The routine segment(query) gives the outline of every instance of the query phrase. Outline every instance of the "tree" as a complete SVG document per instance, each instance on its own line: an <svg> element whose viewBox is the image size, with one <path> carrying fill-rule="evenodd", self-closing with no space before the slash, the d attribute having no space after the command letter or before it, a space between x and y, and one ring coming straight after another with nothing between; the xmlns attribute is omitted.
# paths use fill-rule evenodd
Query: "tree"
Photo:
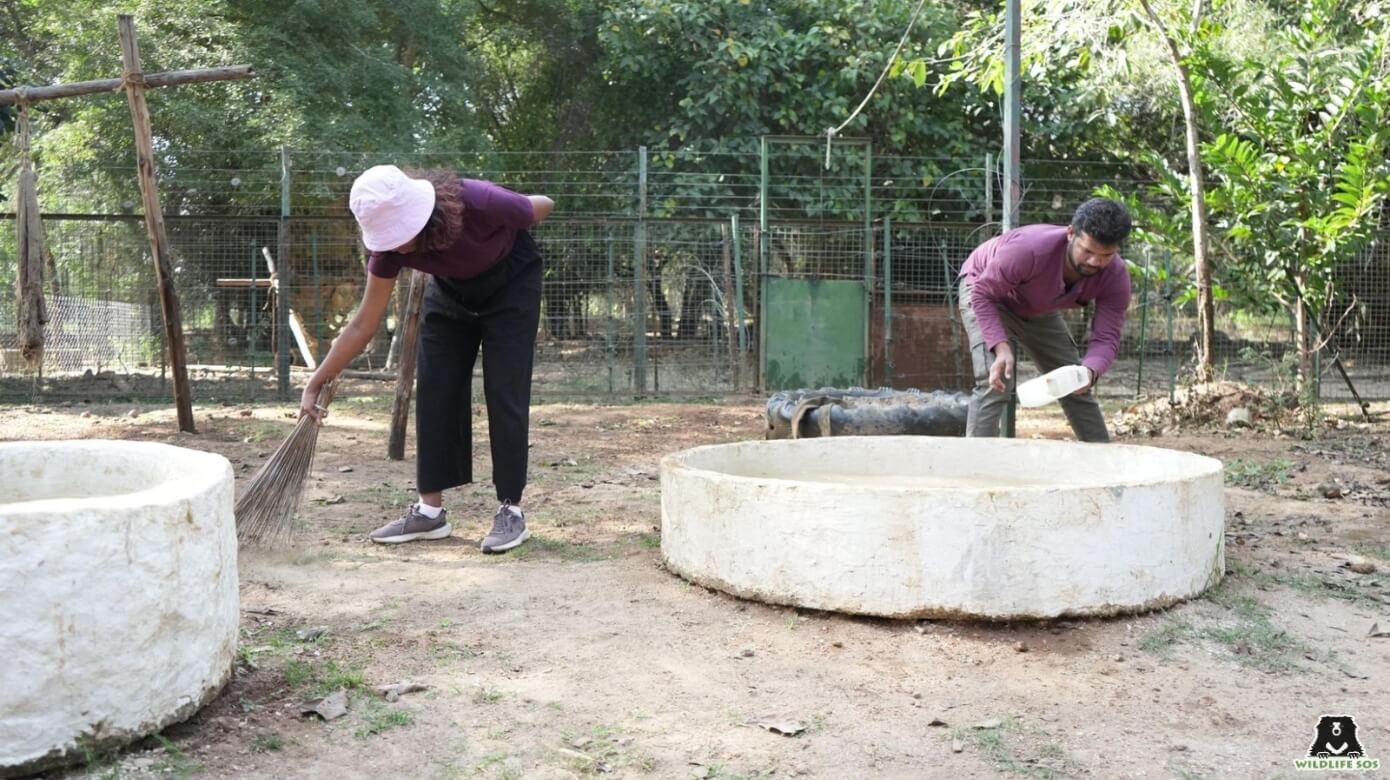
<svg viewBox="0 0 1390 780"><path fill-rule="evenodd" d="M1248 286L1266 289L1294 319L1300 386L1312 390L1312 357L1337 330L1337 271L1373 239L1390 185L1386 127L1390 112L1390 21L1375 3L1309 0L1293 25L1278 34L1280 56L1272 63L1246 61L1212 71L1206 80L1211 90L1220 90L1224 131L1202 150L1214 177L1208 203L1228 241L1227 264Z"/></svg>

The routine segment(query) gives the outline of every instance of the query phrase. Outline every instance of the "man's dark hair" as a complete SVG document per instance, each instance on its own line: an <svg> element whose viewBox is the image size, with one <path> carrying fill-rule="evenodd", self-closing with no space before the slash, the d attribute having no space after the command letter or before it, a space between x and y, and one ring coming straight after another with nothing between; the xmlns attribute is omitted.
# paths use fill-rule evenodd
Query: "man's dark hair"
<svg viewBox="0 0 1390 780"><path fill-rule="evenodd" d="M1085 233L1101 244L1107 246L1117 246L1128 236L1132 228L1131 218L1125 206L1117 201L1097 197L1086 201L1077 208L1071 223L1074 233Z"/></svg>

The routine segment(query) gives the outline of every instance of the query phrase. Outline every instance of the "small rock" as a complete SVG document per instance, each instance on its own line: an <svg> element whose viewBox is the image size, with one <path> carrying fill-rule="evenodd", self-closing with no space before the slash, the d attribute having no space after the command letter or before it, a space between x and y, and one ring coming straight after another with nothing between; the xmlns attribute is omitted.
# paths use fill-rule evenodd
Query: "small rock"
<svg viewBox="0 0 1390 780"><path fill-rule="evenodd" d="M1023 641L1017 641L1013 646L1014 652L1022 653L1026 653L1029 651L1029 647Z"/></svg>
<svg viewBox="0 0 1390 780"><path fill-rule="evenodd" d="M1125 660L1123 655L1118 654L1113 656L1112 660L1117 663L1121 663Z"/></svg>
<svg viewBox="0 0 1390 780"><path fill-rule="evenodd" d="M84 418L88 418L92 417L92 413L89 411L85 411L81 413L80 417Z"/></svg>
<svg viewBox="0 0 1390 780"><path fill-rule="evenodd" d="M1342 486L1334 482L1319 483L1316 489L1324 498L1333 499L1342 498L1345 494Z"/></svg>
<svg viewBox="0 0 1390 780"><path fill-rule="evenodd" d="M1378 568L1374 562L1362 559L1352 561L1347 564L1347 568L1351 571L1358 574L1371 574L1376 572Z"/></svg>
<svg viewBox="0 0 1390 780"><path fill-rule="evenodd" d="M836 641L832 642L832 647L838 648L842 648L844 647L843 642L839 641Z"/></svg>
<svg viewBox="0 0 1390 780"><path fill-rule="evenodd" d="M961 739L952 739L952 753L959 753L963 752L964 744Z"/></svg>
<svg viewBox="0 0 1390 780"><path fill-rule="evenodd" d="M1225 422L1227 427L1234 428L1246 428L1252 426L1252 415L1250 409L1243 407L1234 407L1227 414Z"/></svg>
<svg viewBox="0 0 1390 780"><path fill-rule="evenodd" d="M311 642L317 640L326 633L326 629L322 627L302 629L296 632L297 639L302 642Z"/></svg>
<svg viewBox="0 0 1390 780"><path fill-rule="evenodd" d="M253 414L252 410L248 409L243 409L238 411L239 416L244 417L249 417Z"/></svg>
<svg viewBox="0 0 1390 780"><path fill-rule="evenodd" d="M138 418L139 414L139 411L135 409L131 409L127 414L128 417L133 418Z"/></svg>
<svg viewBox="0 0 1390 780"><path fill-rule="evenodd" d="M990 730L999 728L1002 724L1002 720L995 718L997 719L990 719L974 725L973 728L981 730Z"/></svg>
<svg viewBox="0 0 1390 780"><path fill-rule="evenodd" d="M345 689L339 689L318 702L300 709L301 716L318 715L325 721L332 721L346 714L348 709L348 697Z"/></svg>
<svg viewBox="0 0 1390 780"><path fill-rule="evenodd" d="M341 466L337 469L339 473L349 473L354 471L353 467L349 466Z"/></svg>
<svg viewBox="0 0 1390 780"><path fill-rule="evenodd" d="M949 724L943 719L939 717L933 717L927 725L930 727L945 727Z"/></svg>
<svg viewBox="0 0 1390 780"><path fill-rule="evenodd" d="M750 649L743 649L740 655L745 658L752 658L755 654L754 650Z"/></svg>

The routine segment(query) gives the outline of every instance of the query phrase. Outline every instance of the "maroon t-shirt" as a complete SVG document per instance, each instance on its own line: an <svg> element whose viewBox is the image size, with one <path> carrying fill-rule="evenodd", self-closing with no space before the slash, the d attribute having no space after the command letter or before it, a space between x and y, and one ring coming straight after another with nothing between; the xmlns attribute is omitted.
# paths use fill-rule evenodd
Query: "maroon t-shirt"
<svg viewBox="0 0 1390 780"><path fill-rule="evenodd" d="M392 252L374 252L369 255L368 272L382 278L395 278L404 266L437 276L464 279L477 276L493 266L511 252L518 231L532 227L534 213L530 198L488 181L460 178L459 183L461 200L463 204L462 229L458 238L448 249L436 252L415 252L403 254Z"/></svg>

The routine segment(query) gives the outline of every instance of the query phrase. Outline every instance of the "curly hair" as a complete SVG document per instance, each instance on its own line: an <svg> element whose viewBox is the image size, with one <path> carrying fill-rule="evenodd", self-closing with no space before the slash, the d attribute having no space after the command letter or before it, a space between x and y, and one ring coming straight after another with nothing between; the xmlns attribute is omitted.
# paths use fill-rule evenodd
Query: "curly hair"
<svg viewBox="0 0 1390 780"><path fill-rule="evenodd" d="M1128 236L1132 228L1131 216L1123 204L1113 200L1096 197L1088 200L1079 206L1075 212L1071 224L1073 231L1079 234L1084 232L1101 244L1107 246L1117 246Z"/></svg>
<svg viewBox="0 0 1390 780"><path fill-rule="evenodd" d="M427 222L417 237L416 252L432 252L443 251L454 244L462 229L462 219L465 208L460 197L460 180L458 174L452 171L440 169L420 170L411 169L404 172L412 178L427 180L434 186L436 198L434 208Z"/></svg>

